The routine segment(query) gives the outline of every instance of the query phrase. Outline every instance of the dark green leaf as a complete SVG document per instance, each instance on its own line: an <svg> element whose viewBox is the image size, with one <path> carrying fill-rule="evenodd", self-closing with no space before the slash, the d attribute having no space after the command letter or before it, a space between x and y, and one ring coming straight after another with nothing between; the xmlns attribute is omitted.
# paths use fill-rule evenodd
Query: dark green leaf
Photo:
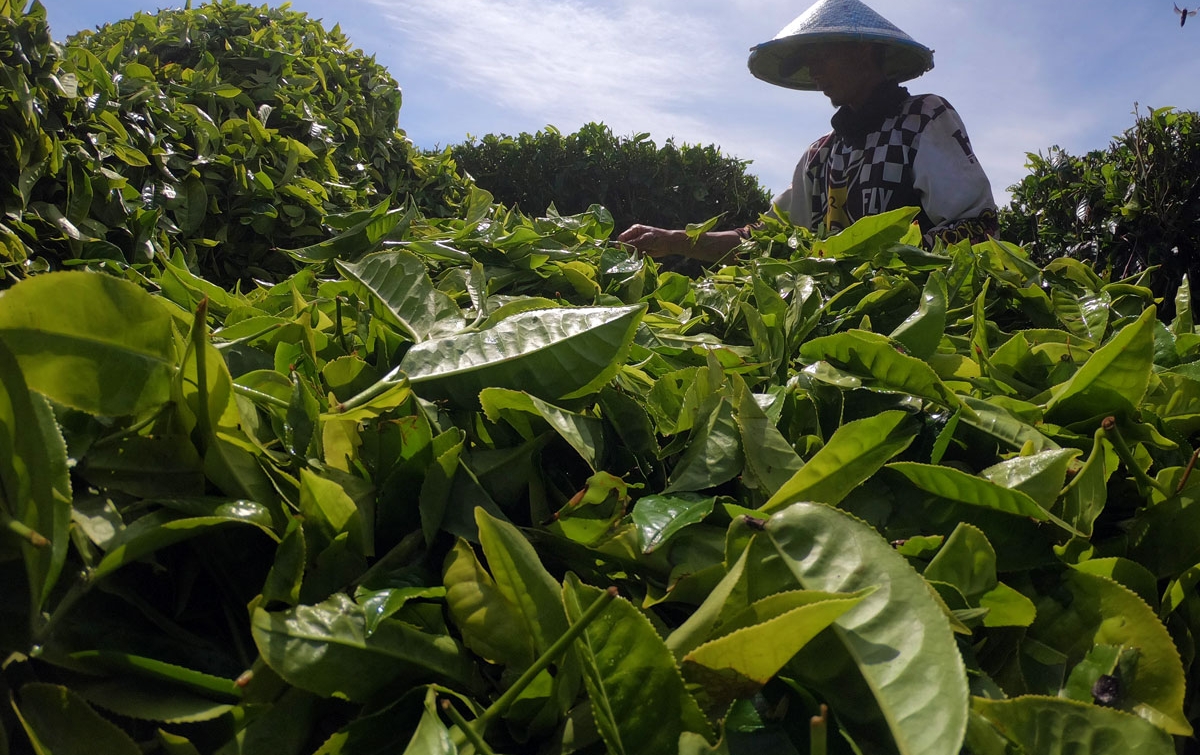
<svg viewBox="0 0 1200 755"><path fill-rule="evenodd" d="M368 636L364 609L339 592L316 606L298 606L285 612L269 612L254 606L251 615L251 630L256 644L265 662L289 683L322 696L338 695L360 702L391 681L402 676L408 681L439 680L465 687L471 687L472 666L461 646L449 636L429 634L405 623L390 619L380 622L373 634Z"/></svg>
<svg viewBox="0 0 1200 755"><path fill-rule="evenodd" d="M1075 752L1093 755L1124 755L1134 752L1147 755L1171 755L1176 751L1170 734L1155 726L1123 712L1067 699L1035 696L1023 696L1009 700L989 700L977 697L972 698L972 711L988 721L1003 739L1028 752ZM979 746L974 736L968 744L974 748Z"/></svg>
<svg viewBox="0 0 1200 755"><path fill-rule="evenodd" d="M38 753L46 755L94 755L99 752L108 755L139 755L142 751L135 742L113 724L99 715L76 693L66 687L43 683L29 683L20 689L14 706L22 725Z"/></svg>
<svg viewBox="0 0 1200 755"><path fill-rule="evenodd" d="M706 497L692 493L679 493L672 495L650 495L639 498L630 514L639 534L643 553L650 553L666 543L671 537L685 527L703 521L712 511L716 501L716 497Z"/></svg>

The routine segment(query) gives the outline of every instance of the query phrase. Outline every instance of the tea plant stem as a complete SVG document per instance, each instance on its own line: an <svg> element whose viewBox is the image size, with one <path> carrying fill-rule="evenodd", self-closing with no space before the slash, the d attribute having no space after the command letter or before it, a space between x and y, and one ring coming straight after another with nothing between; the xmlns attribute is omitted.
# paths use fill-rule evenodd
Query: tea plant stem
<svg viewBox="0 0 1200 755"><path fill-rule="evenodd" d="M335 316L334 320L335 332L335 339L347 353L351 352L342 323L342 309L343 297L338 296L334 298L335 308Z"/></svg>
<svg viewBox="0 0 1200 755"><path fill-rule="evenodd" d="M1171 492L1147 474L1137 462L1132 451L1123 437L1118 427L1115 417L1111 416L1102 421L1102 429L1105 436L1112 444L1119 457L1133 476L1140 489L1144 490L1151 489L1156 490L1166 497L1171 497Z"/></svg>
<svg viewBox="0 0 1200 755"><path fill-rule="evenodd" d="M174 408L174 402L168 402L163 404L155 411L145 418L119 431L98 439L92 446L97 447L115 443L140 434L142 430L159 421L164 413Z"/></svg>
<svg viewBox="0 0 1200 755"><path fill-rule="evenodd" d="M398 365L390 371L382 378L358 394L330 409L339 413L344 413L358 408L369 403L374 399L398 385L397 378L403 373Z"/></svg>
<svg viewBox="0 0 1200 755"><path fill-rule="evenodd" d="M0 526L27 542L38 548L43 548L50 544L49 540L19 520L14 518L0 507Z"/></svg>
<svg viewBox="0 0 1200 755"><path fill-rule="evenodd" d="M207 448L211 434L211 428L208 405L206 352L207 340L207 309L209 299L206 297L198 303L192 330L192 345L195 353L197 377L197 425L198 437L201 453Z"/></svg>
<svg viewBox="0 0 1200 755"><path fill-rule="evenodd" d="M570 626L513 684L510 688L478 717L473 724L478 732L484 732L491 720L505 712L543 670L568 649L569 645L597 618L617 595L617 587L609 587L583 614L578 621Z"/></svg>
<svg viewBox="0 0 1200 755"><path fill-rule="evenodd" d="M810 718L810 751L811 755L826 755L827 751L828 716L828 706L822 703L820 707L820 714Z"/></svg>
<svg viewBox="0 0 1200 755"><path fill-rule="evenodd" d="M457 727L462 731L464 735L480 755L495 755L481 735L458 711L449 699L441 699L440 707Z"/></svg>
<svg viewBox="0 0 1200 755"><path fill-rule="evenodd" d="M235 382L233 385L235 393L240 394L252 400L257 401L274 406L278 408L286 409L290 408L289 402L271 395L239 384Z"/></svg>
<svg viewBox="0 0 1200 755"><path fill-rule="evenodd" d="M240 344L248 344L272 332L284 327L289 323L273 323L256 332L233 340L221 340L221 342L213 345L217 348L221 349ZM223 338L218 331L217 338Z"/></svg>
<svg viewBox="0 0 1200 755"><path fill-rule="evenodd" d="M242 690L234 680L207 674L176 665L117 651L98 650L72 652L69 656L74 661L94 664L106 670L127 672L132 675L184 688L201 695L227 703L237 703L243 698Z"/></svg>
<svg viewBox="0 0 1200 755"><path fill-rule="evenodd" d="M1198 458L1200 458L1200 447L1193 452L1193 453L1175 490L1176 495L1180 494L1185 487L1196 465Z"/></svg>
<svg viewBox="0 0 1200 755"><path fill-rule="evenodd" d="M82 577L72 583L67 591L48 618L33 630L33 644L39 648L45 644L53 634L59 622L68 615L78 601L87 594L94 583L87 573L78 575Z"/></svg>

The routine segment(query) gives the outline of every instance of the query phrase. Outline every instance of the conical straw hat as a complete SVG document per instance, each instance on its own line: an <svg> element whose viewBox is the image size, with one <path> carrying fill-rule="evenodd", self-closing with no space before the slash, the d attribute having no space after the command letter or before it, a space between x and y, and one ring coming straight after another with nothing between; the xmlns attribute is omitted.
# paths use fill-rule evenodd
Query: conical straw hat
<svg viewBox="0 0 1200 755"><path fill-rule="evenodd" d="M832 42L872 42L884 45L884 72L890 80L899 82L918 77L933 67L933 51L920 44L859 0L820 0L782 30L775 38L751 49L748 65L753 75L770 83L799 90L818 90L802 54L805 49L818 44Z"/></svg>

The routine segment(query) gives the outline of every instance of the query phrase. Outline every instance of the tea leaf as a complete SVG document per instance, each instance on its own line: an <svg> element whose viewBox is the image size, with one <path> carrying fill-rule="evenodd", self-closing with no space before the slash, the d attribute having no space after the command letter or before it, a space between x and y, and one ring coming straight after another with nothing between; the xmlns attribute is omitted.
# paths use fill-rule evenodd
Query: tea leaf
<svg viewBox="0 0 1200 755"><path fill-rule="evenodd" d="M66 271L26 279L5 292L0 301L0 337L16 357L29 387L64 405L98 415L117 416L137 414L167 402L170 394L170 381L177 364L171 316L161 302L131 283L107 275Z"/></svg>
<svg viewBox="0 0 1200 755"><path fill-rule="evenodd" d="M771 579L762 581L747 597L752 601L774 583L773 593L788 582L805 589L845 593L874 588L860 603L836 620L833 632L823 634L806 646L788 668L789 672L817 687L841 713L854 739L863 747L894 749L901 753L955 755L959 750L967 724L968 695L965 670L948 622L922 577L872 529L836 509L820 504L797 503L776 514L767 523L765 536L753 541L751 565L766 557L780 559ZM939 679L937 696L923 693L932 677Z"/></svg>
<svg viewBox="0 0 1200 755"><path fill-rule="evenodd" d="M411 348L400 363L416 392L426 398L446 398L461 406L478 406L478 393L488 386L523 390L546 401L594 394L618 371L645 309L644 305L625 307L542 310L517 314L484 331L426 341Z"/></svg>
<svg viewBox="0 0 1200 755"><path fill-rule="evenodd" d="M588 627L574 645L599 731L610 751L635 755L639 753L651 754L674 751L683 732L694 732L712 740L712 731L699 706L686 689L672 655L649 621L625 600L617 598ZM583 584L572 574L568 574L563 590L563 603L572 622L578 621L585 607L593 603L603 591Z"/></svg>

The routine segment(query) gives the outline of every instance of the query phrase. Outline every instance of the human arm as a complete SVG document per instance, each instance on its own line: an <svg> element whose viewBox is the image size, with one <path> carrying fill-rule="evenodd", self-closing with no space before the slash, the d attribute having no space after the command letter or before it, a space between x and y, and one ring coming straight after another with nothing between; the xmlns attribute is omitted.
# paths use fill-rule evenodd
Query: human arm
<svg viewBox="0 0 1200 755"><path fill-rule="evenodd" d="M634 246L643 254L656 258L677 255L712 263L726 258L747 237L754 224L735 230L702 233L694 244L684 230L671 230L638 224L619 234L618 241ZM810 162L831 136L827 135L810 146L795 169L792 185L775 197L767 214L775 217L781 211L795 225L812 228L812 179L807 170Z"/></svg>
<svg viewBox="0 0 1200 755"><path fill-rule="evenodd" d="M737 230L723 231L711 231L699 235L693 243L684 230L672 230L638 224L631 227L619 235L618 241L631 245L644 255L657 258L673 255L678 255L702 261L707 263L716 262L729 256L733 249L741 243L743 237Z"/></svg>

